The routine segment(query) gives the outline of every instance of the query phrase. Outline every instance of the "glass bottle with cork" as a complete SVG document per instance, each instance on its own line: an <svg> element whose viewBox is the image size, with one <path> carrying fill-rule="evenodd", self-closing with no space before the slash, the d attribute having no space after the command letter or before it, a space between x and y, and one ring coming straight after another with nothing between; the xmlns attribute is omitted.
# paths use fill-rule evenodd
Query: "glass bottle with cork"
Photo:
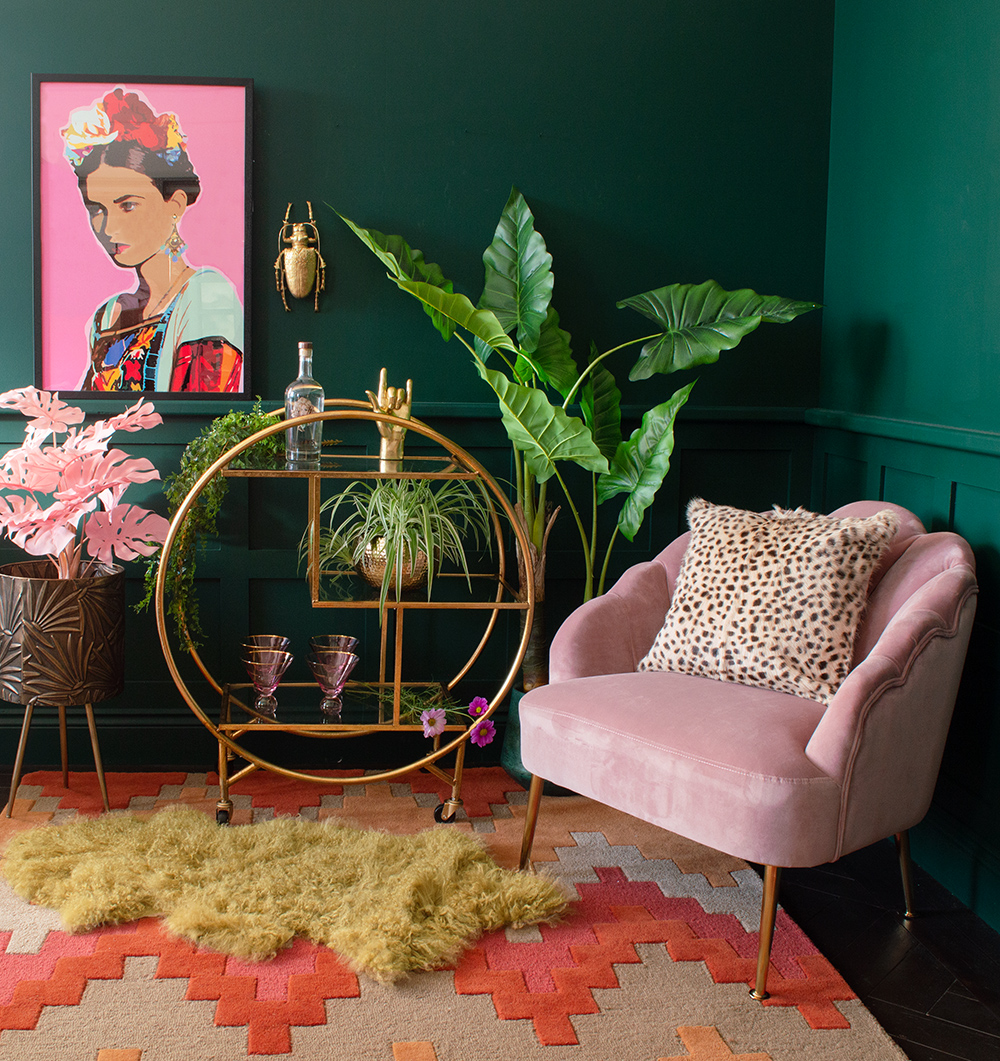
<svg viewBox="0 0 1000 1061"><path fill-rule="evenodd" d="M285 392L285 420L322 412L324 408L324 389L312 376L313 349L311 342L298 342L299 366L298 377L289 384ZM322 441L322 420L315 420L308 423L293 426L286 429L286 461L289 469L319 467Z"/></svg>

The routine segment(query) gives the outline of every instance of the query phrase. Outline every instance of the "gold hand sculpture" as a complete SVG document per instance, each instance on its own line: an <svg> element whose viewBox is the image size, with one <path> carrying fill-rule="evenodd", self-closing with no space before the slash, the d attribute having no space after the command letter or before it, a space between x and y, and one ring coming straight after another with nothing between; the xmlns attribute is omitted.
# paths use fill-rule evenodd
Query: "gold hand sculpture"
<svg viewBox="0 0 1000 1061"><path fill-rule="evenodd" d="M383 367L380 372L378 394L367 389L366 393L374 411L407 420L411 419L412 397L412 380L408 378L405 389L387 386L387 368ZM379 421L378 428L381 436L380 451L380 471L384 472L398 470L403 454L403 445L406 432L405 427Z"/></svg>

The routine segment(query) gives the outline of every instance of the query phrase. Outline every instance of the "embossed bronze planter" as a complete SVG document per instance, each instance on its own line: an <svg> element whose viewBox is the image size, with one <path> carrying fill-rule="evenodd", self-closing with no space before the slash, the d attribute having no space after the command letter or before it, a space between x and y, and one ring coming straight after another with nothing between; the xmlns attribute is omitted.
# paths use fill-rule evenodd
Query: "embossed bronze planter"
<svg viewBox="0 0 1000 1061"><path fill-rule="evenodd" d="M101 567L97 576L65 580L46 576L54 568L48 560L17 562L0 567L0 699L22 704L73 705L97 702L120 694L124 686L124 569Z"/></svg>
<svg viewBox="0 0 1000 1061"><path fill-rule="evenodd" d="M0 699L26 706L6 816L11 812L21 770L32 715L35 705L57 706L59 710L60 736L64 788L68 786L65 707L81 704L85 705L97 772L105 808L109 805L91 704L120 694L124 687L124 570L120 567L101 566L93 577L64 580L54 577L55 569L48 559L0 565Z"/></svg>

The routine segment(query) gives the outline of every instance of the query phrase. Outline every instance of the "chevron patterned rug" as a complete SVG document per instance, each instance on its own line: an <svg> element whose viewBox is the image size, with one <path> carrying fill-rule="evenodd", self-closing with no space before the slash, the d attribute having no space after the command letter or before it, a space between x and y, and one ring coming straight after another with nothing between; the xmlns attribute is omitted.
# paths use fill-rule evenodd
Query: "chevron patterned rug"
<svg viewBox="0 0 1000 1061"><path fill-rule="evenodd" d="M245 1058L339 1061L845 1061L896 1061L904 1057L834 969L783 911L779 912L767 1003L751 1001L761 884L751 867L580 797L544 798L533 855L537 864L567 883L578 898L561 924L487 933L455 965L384 985L354 973L332 950L300 940L270 961L254 963L222 955L169 935L156 918L71 936L61 930L57 913L24 903L0 883L0 1061L228 1061ZM393 784L315 785L258 772L234 787L234 825L294 814L313 821L336 815L358 827L408 834L434 827L433 811L448 792L434 777L415 773ZM479 834L500 866L516 866L527 794L500 768L467 770L463 786L464 808L451 828ZM72 774L68 791L57 771L26 774L10 820L0 818L0 842L23 829L102 812L95 774ZM107 777L112 807L142 815L179 802L215 815L215 775L183 773L109 773Z"/></svg>

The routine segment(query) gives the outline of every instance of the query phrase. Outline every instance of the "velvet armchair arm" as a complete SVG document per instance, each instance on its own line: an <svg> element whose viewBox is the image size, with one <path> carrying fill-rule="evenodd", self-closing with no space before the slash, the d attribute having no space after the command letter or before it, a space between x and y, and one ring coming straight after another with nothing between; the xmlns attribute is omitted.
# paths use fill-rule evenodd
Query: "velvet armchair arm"
<svg viewBox="0 0 1000 1061"><path fill-rule="evenodd" d="M550 647L550 682L560 682L574 678L635 671L663 624L682 556L690 536L686 532L651 561L637 564L627 569L610 590L576 609L561 626L553 638Z"/></svg>

